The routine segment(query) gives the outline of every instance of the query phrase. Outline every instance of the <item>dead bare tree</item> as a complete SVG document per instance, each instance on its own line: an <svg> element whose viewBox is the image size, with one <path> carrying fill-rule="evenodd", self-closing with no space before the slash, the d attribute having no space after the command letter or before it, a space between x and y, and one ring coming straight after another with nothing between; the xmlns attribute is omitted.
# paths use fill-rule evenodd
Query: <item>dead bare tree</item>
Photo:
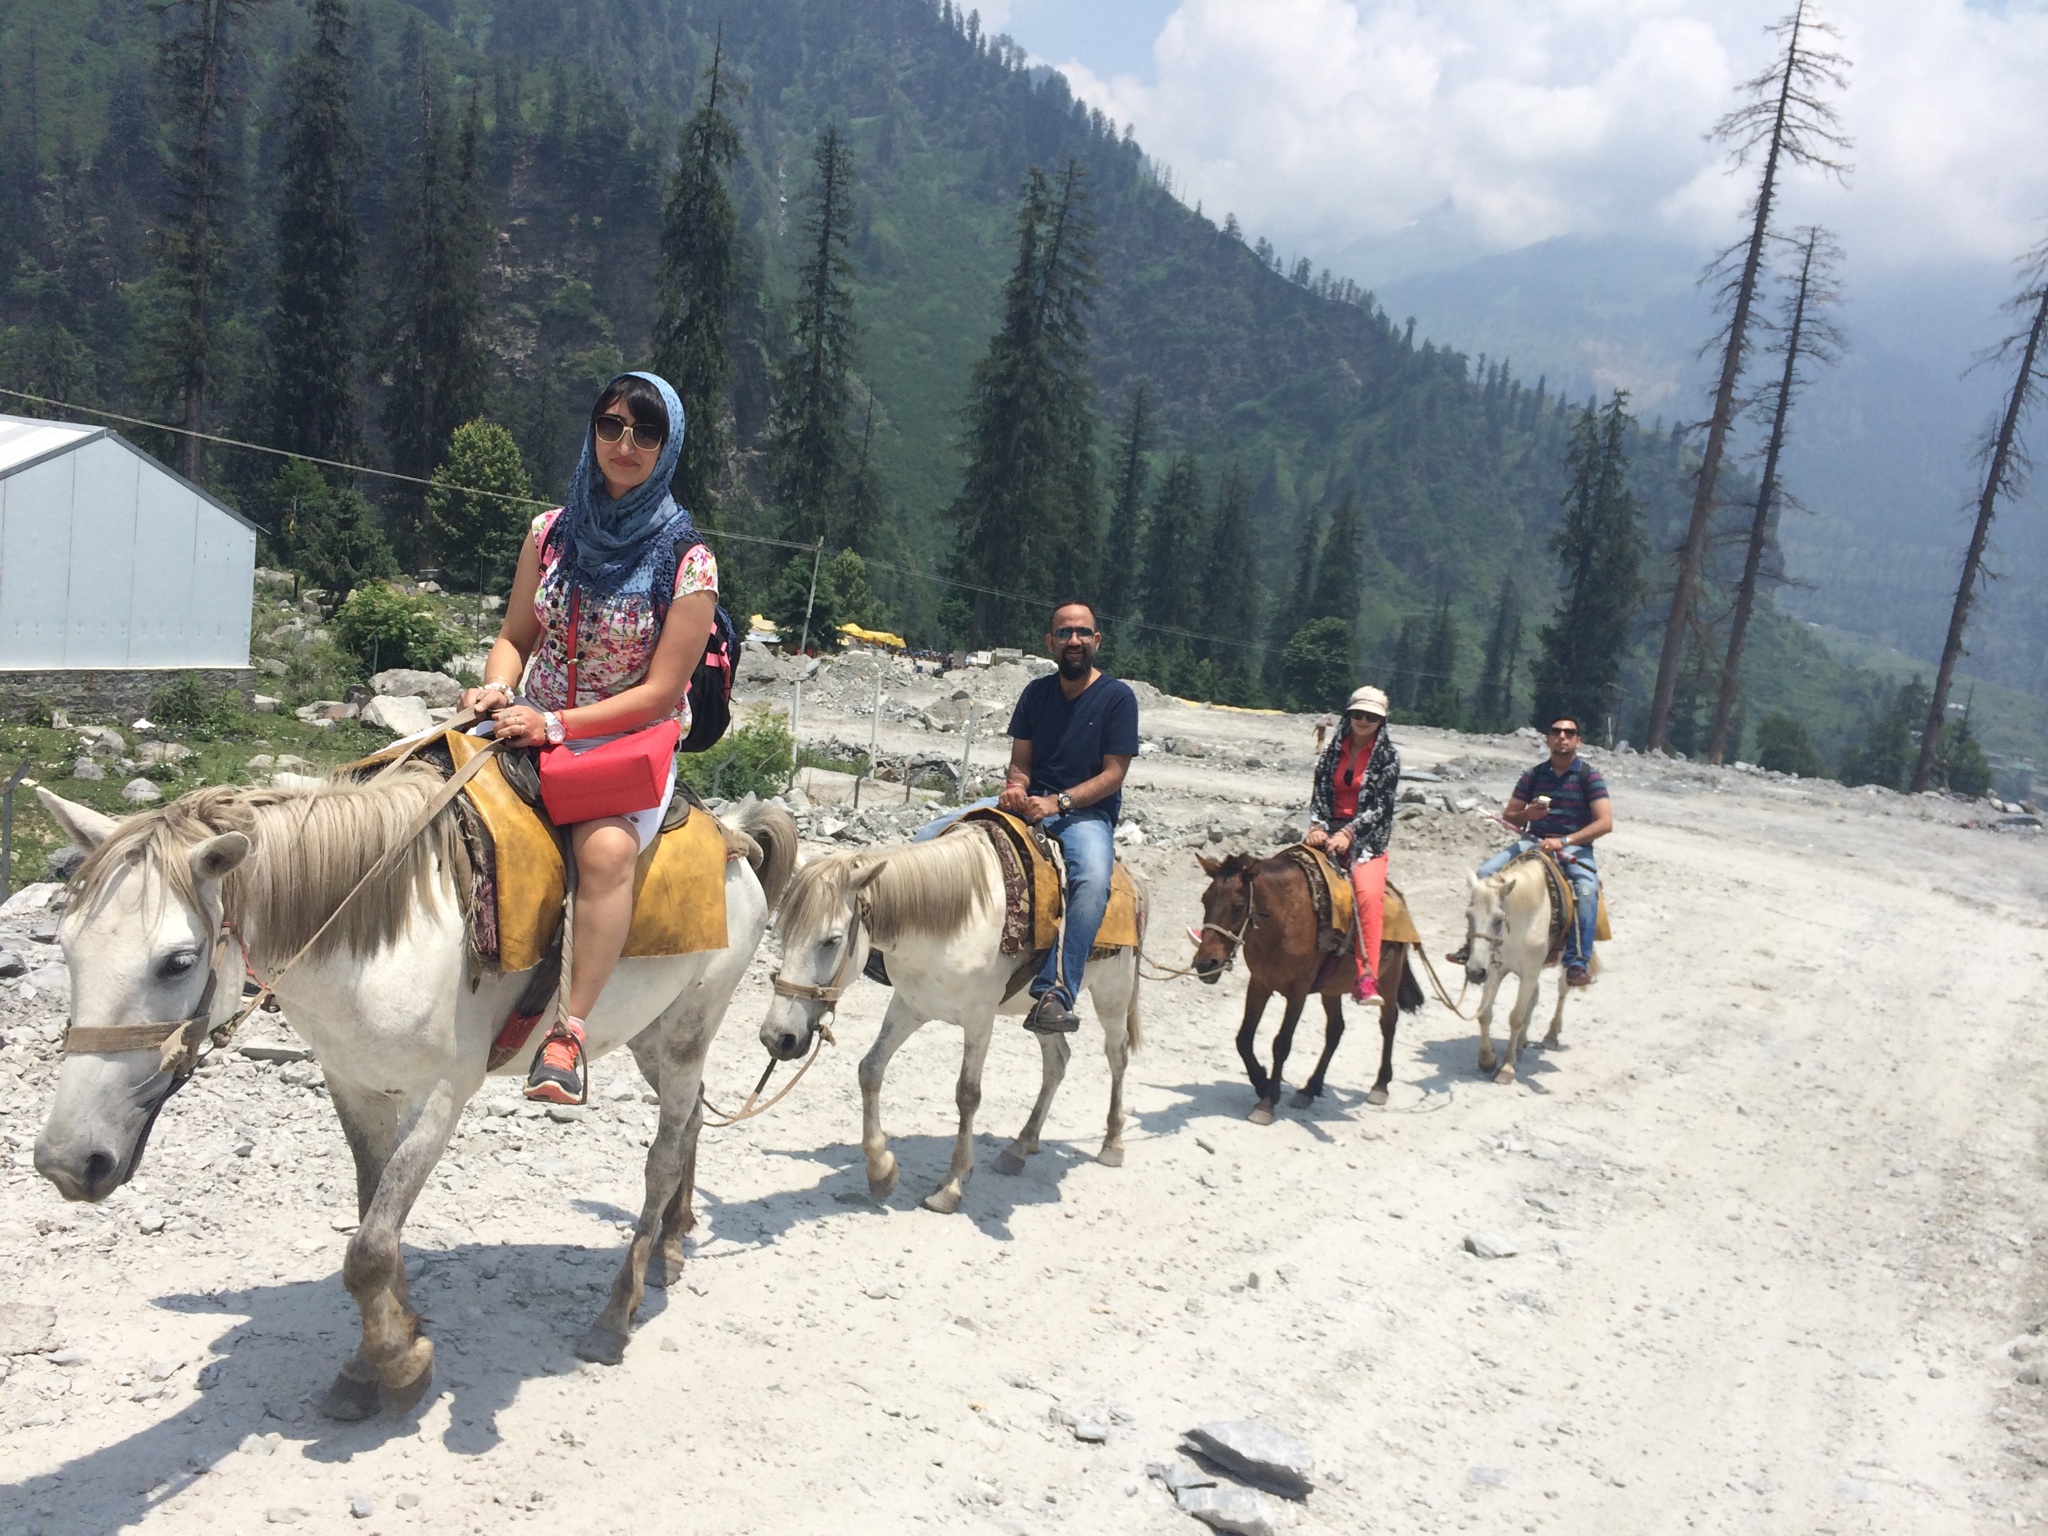
<svg viewBox="0 0 2048 1536"><path fill-rule="evenodd" d="M1836 35L1832 26L1817 17L1812 0L1797 0L1794 11L1768 31L1785 43L1772 65L1741 88L1746 101L1718 122L1709 136L1729 146L1732 161L1740 166L1761 149L1762 167L1747 236L1716 259L1703 281L1716 281L1729 320L1719 337L1722 357L1685 541L1678 552L1671 608L1666 622L1647 734L1648 748L1664 747L1698 576L1711 531L1717 484L1730 431L1739 412L1737 392L1750 343L1750 325L1782 172L1789 168L1813 168L1842 179L1850 169L1838 156L1850 146L1824 91L1846 88L1847 58L1816 45L1816 40Z"/></svg>
<svg viewBox="0 0 2048 1536"><path fill-rule="evenodd" d="M1826 311L1840 297L1833 275L1842 253L1827 230L1808 225L1791 237L1798 271L1785 302L1785 312L1773 350L1782 354L1783 364L1778 382L1759 404L1768 403L1771 424L1743 567L1734 598L1726 656L1723 662L1707 760L1721 764L1729 745L1730 723L1740 690L1742 657L1748 625L1783 495L1778 474L1793 400L1805 381L1799 368L1803 360L1834 363L1844 345L1841 335Z"/></svg>
<svg viewBox="0 0 2048 1536"><path fill-rule="evenodd" d="M2021 288L2006 308L2021 319L2021 327L2007 336L1987 355L1986 361L2006 360L2017 354L2019 363L2010 392L1979 450L1986 472L1929 707L1911 787L1915 793L1929 788L1935 775L1947 703L1974 599L1989 573L1984 564L1989 532L1999 499L2019 492L2031 467L2022 432L2028 412L2040 401L2044 384L2048 384L2048 358L2044 358L2044 333L2048 333L2048 240L2023 259Z"/></svg>

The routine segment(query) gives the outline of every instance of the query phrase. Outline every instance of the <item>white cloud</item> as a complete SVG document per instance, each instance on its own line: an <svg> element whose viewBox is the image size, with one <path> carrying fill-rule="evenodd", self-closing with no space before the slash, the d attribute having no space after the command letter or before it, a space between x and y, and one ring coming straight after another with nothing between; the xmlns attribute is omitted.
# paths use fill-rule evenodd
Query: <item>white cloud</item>
<svg viewBox="0 0 2048 1536"><path fill-rule="evenodd" d="M1777 0L1183 0L1155 41L1156 83L1061 65L1080 96L1136 128L1148 151L1171 167L1177 192L1217 216L1234 210L1249 231L1319 256L1391 241L1423 220L1446 224L1472 252L1509 249L1561 234L1632 233L1717 245L1732 237L1750 184L1702 134L1733 102L1735 85L1765 66L1772 43L1760 30L1786 7ZM1857 169L1846 191L1811 175L1791 178L1786 213L1834 225L1858 258L1890 263L2005 259L2040 237L2048 202L2048 7L2029 2L1988 9L1958 0L1836 0L1827 9L1855 66L1839 103Z"/></svg>

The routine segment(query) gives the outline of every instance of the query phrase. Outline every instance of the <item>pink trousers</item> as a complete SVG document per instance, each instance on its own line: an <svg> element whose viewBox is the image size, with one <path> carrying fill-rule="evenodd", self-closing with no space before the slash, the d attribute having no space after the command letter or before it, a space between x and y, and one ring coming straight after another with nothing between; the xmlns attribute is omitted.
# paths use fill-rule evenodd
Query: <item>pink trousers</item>
<svg viewBox="0 0 2048 1536"><path fill-rule="evenodd" d="M1360 981L1374 975L1383 933L1387 854L1368 860L1359 860L1352 865L1350 876L1363 941L1356 949L1357 974Z"/></svg>

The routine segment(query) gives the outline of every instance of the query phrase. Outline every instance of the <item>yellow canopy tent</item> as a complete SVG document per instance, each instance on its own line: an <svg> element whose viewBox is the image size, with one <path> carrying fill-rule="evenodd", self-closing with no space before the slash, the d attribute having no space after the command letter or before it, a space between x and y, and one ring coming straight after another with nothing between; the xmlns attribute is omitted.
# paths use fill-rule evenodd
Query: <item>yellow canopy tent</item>
<svg viewBox="0 0 2048 1536"><path fill-rule="evenodd" d="M838 627L843 637L842 644L861 642L899 650L907 649L907 643L901 636L888 632L869 630L850 622Z"/></svg>

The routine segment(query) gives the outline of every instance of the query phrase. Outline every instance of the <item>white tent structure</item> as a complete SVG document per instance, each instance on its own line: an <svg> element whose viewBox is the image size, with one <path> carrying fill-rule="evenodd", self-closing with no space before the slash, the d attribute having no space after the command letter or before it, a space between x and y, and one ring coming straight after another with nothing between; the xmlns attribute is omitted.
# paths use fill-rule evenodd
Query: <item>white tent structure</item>
<svg viewBox="0 0 2048 1536"><path fill-rule="evenodd" d="M86 693L122 695L161 681L160 673L185 669L244 672L248 665L257 530L251 523L108 428L0 415L0 675L13 693L27 689L67 703L78 694L65 675L84 681Z"/></svg>

